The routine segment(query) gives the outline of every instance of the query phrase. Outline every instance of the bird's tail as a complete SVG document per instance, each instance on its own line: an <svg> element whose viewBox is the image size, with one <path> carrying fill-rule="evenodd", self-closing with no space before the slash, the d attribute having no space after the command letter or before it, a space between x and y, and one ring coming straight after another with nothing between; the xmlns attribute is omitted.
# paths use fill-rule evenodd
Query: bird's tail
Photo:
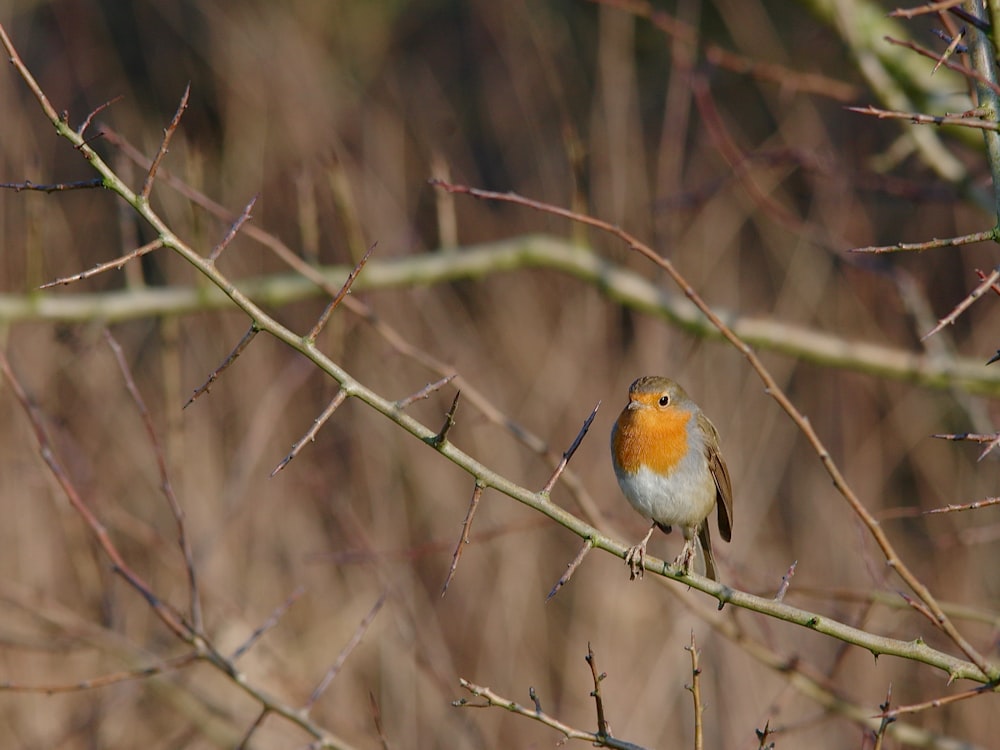
<svg viewBox="0 0 1000 750"><path fill-rule="evenodd" d="M698 541L696 555L696 567L700 567L700 564L703 560L705 569L705 576L717 581L719 581L715 565L708 522L706 518L700 526L698 531L697 538Z"/></svg>

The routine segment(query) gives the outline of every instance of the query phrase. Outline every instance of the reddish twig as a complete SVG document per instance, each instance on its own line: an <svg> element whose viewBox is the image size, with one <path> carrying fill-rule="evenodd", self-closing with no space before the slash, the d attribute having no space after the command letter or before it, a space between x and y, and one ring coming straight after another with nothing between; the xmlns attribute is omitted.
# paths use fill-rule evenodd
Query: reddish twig
<svg viewBox="0 0 1000 750"><path fill-rule="evenodd" d="M177 109L171 121L164 131L164 135L157 153L151 163L139 196L145 201L148 201L157 172L162 161L168 151L170 142L179 124L181 118L189 103L190 83L187 83L185 89Z"/></svg>
<svg viewBox="0 0 1000 750"><path fill-rule="evenodd" d="M566 570L553 587L548 594L545 601L547 602L553 598L563 586L567 584L572 576L580 565L585 557L593 547L593 541L587 538L580 550L573 560L568 564Z"/></svg>
<svg viewBox="0 0 1000 750"><path fill-rule="evenodd" d="M918 113L911 113L880 109L868 104L868 107L846 106L846 110L860 114L873 116L879 119L894 119L907 120L915 124L930 124L940 126L950 125L975 129L995 131L1000 130L1000 123L976 117L952 116L954 115L935 116Z"/></svg>
<svg viewBox="0 0 1000 750"><path fill-rule="evenodd" d="M185 514L174 492L167 467L165 454L159 439L151 416L132 374L121 347L109 331L105 328L104 336L112 351L125 380L126 387L138 409L151 444L156 461L160 479L160 486L169 506L177 527L178 543L183 555L189 590L189 606L193 629L197 632L203 632L203 621L198 582L193 553L186 529Z"/></svg>
<svg viewBox="0 0 1000 750"><path fill-rule="evenodd" d="M108 270L114 269L119 270L128 262L163 247L163 241L159 238L136 249L127 254L113 260L97 265L92 268L74 275L60 278L42 285L38 289L46 289L62 285L67 285L74 282L90 278Z"/></svg>
<svg viewBox="0 0 1000 750"><path fill-rule="evenodd" d="M878 254L901 252L920 252L930 249L961 246L978 242L992 241L996 239L996 231L992 229L961 236L940 239L936 238L925 242L915 243L898 243L886 246L871 246L852 248L850 252L855 253Z"/></svg>
<svg viewBox="0 0 1000 750"><path fill-rule="evenodd" d="M797 564L795 560L789 567L786 573L782 577L782 581L780 586L774 597L776 601L783 601L791 582L791 580L794 576Z"/></svg>
<svg viewBox="0 0 1000 750"><path fill-rule="evenodd" d="M195 634L182 615L154 594L150 586L130 568L111 539L106 528L80 496L66 474L54 453L39 414L29 400L22 386L15 376L5 355L0 350L0 368L32 426L40 454L76 513L80 516L111 563L114 571L145 599L155 614L166 627L184 642L195 643Z"/></svg>
<svg viewBox="0 0 1000 750"><path fill-rule="evenodd" d="M29 684L6 681L0 682L0 691L26 693L43 693L48 695L81 691L94 689L129 681L143 679L156 675L178 670L187 666L198 660L198 655L194 653L187 653L164 661L157 665L109 674L72 683L56 684Z"/></svg>
<svg viewBox="0 0 1000 750"><path fill-rule="evenodd" d="M198 398L205 393L209 392L210 387L221 374L230 366L231 366L247 347L260 330L254 323L223 362L214 370L210 374L205 382L195 390L191 396L185 403L182 408L186 409L191 404Z"/></svg>
<svg viewBox="0 0 1000 750"><path fill-rule="evenodd" d="M477 481L475 485L473 494L464 520L460 537L458 542L454 549L449 570L442 587L441 596L445 595L450 584L454 577L465 546L470 544L470 534L473 521L485 487Z"/></svg>
<svg viewBox="0 0 1000 750"><path fill-rule="evenodd" d="M561 460L540 493L544 495L549 494L578 448L589 429L601 405L601 401L598 401L594 408L584 423L568 450L564 452Z"/></svg>
<svg viewBox="0 0 1000 750"><path fill-rule="evenodd" d="M351 287L370 257L375 248L375 244L372 244L348 276L339 292L327 306L312 329L306 337L310 343L314 342L319 334L325 326L334 309L338 307L343 300L350 292Z"/></svg>
<svg viewBox="0 0 1000 750"><path fill-rule="evenodd" d="M76 132L82 138L87 129L90 125L95 117L101 112L124 98L124 95L119 95L100 105L92 111L78 128Z"/></svg>
<svg viewBox="0 0 1000 750"><path fill-rule="evenodd" d="M217 260L232 241L246 222L251 218L251 213L254 206L259 197L259 194L255 194L246 205L243 211L232 224L227 232L217 245L212 249L208 256L208 261L214 264Z"/></svg>
<svg viewBox="0 0 1000 750"><path fill-rule="evenodd" d="M387 593L383 592L363 619L356 629L351 638L343 647L331 666L312 692L309 698L301 710L307 715L342 668L348 657L359 644L387 599Z"/></svg>
<svg viewBox="0 0 1000 750"><path fill-rule="evenodd" d="M953 324L957 318L987 291L993 287L1000 279L1000 266L982 280L980 284L952 309L950 313L939 321L932 329L921 337L921 341L925 341L932 336L942 330L945 326Z"/></svg>
<svg viewBox="0 0 1000 750"><path fill-rule="evenodd" d="M258 626L244 642L234 650L228 660L235 662L255 645L263 635L276 626L281 618L304 593L305 589L299 587L283 602L277 607L265 621Z"/></svg>
<svg viewBox="0 0 1000 750"><path fill-rule="evenodd" d="M396 407L400 409L404 409L416 401L426 399L433 393L449 383L458 376L455 374L450 374L439 380L426 385L418 391L395 402Z"/></svg>
<svg viewBox="0 0 1000 750"><path fill-rule="evenodd" d="M82 189L99 188L104 187L104 182L102 178L93 178L93 179L64 183L44 184L36 184L27 180L20 183L10 183L8 182L0 183L0 188L5 189L11 189L15 192L30 191L35 191L48 193L59 192Z"/></svg>
<svg viewBox="0 0 1000 750"><path fill-rule="evenodd" d="M319 417L314 420L313 424L304 436L292 446L291 450L272 471L269 476L272 478L285 468L289 462L299 454L307 442L312 442L322 427L329 419L340 405L347 399L347 392L341 388Z"/></svg>

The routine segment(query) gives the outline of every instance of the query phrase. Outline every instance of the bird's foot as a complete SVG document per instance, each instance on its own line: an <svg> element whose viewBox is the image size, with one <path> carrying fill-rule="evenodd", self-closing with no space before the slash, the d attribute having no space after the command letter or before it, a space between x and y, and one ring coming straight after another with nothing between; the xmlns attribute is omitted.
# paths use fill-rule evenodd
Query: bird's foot
<svg viewBox="0 0 1000 750"><path fill-rule="evenodd" d="M625 556L625 562L628 566L630 571L630 580L641 579L644 573L644 564L646 544L645 541L632 547L627 552Z"/></svg>
<svg viewBox="0 0 1000 750"><path fill-rule="evenodd" d="M691 573L692 565L694 561L696 552L695 545L686 539L684 546L680 554L675 559L673 563L674 567L679 567L684 575L688 575Z"/></svg>

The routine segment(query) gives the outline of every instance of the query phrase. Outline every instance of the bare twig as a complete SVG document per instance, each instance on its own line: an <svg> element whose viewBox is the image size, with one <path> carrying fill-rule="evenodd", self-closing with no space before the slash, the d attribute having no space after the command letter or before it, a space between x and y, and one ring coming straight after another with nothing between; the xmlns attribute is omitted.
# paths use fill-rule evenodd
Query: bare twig
<svg viewBox="0 0 1000 750"><path fill-rule="evenodd" d="M369 699L369 706L376 732L383 750L389 750L390 748L387 735L386 735L382 720L380 707L373 692L369 691L368 695Z"/></svg>
<svg viewBox="0 0 1000 750"><path fill-rule="evenodd" d="M0 350L0 368L32 426L40 453L73 509L81 517L117 573L134 589L141 595L161 622L180 639L188 643L194 643L194 632L178 611L155 595L147 583L129 567L112 541L106 528L80 496L59 462L52 448L41 419L12 370L4 353Z"/></svg>
<svg viewBox="0 0 1000 750"><path fill-rule="evenodd" d="M147 433L156 461L160 479L160 486L169 506L177 528L178 544L182 552L188 581L189 593L189 607L193 630L203 632L203 622L201 600L193 552L186 529L185 514L175 494L166 463L166 457L151 416L132 374L121 347L108 329L104 329L104 336L124 377L126 386L138 409Z"/></svg>
<svg viewBox="0 0 1000 750"><path fill-rule="evenodd" d="M441 596L444 597L455 574L465 546L470 544L470 534L473 520L483 493L484 487L477 480L464 521L460 538L454 549L450 567L441 591Z"/></svg>
<svg viewBox="0 0 1000 750"><path fill-rule="evenodd" d="M925 341L932 336L942 330L945 326L953 324L957 318L987 291L993 287L1000 279L1000 267L997 267L968 295L954 307L950 313L939 321L933 328L921 337L921 341Z"/></svg>
<svg viewBox="0 0 1000 750"><path fill-rule="evenodd" d="M304 713L308 713L326 690L342 668L348 657L359 644L387 599L387 593L383 592L363 619L356 629L351 638L344 646L322 679L314 689L302 709Z"/></svg>
<svg viewBox="0 0 1000 750"><path fill-rule="evenodd" d="M476 708L499 707L534 720L559 732L568 739L576 739L588 741L599 747L613 748L615 750L644 750L640 746L605 735L576 729L543 712L519 704L496 693L488 687L477 685L461 678L460 685L473 695L484 700L485 704L473 703L464 698L454 701L452 705L463 708Z"/></svg>
<svg viewBox="0 0 1000 750"><path fill-rule="evenodd" d="M307 341L314 342L319 334L325 326L329 318L332 313L349 293L354 282L364 267L375 248L375 244L372 244L348 276L339 292L327 306L314 326L307 336Z"/></svg>
<svg viewBox="0 0 1000 750"><path fill-rule="evenodd" d="M565 571L547 595L546 602L552 599L562 587L566 585L585 557L593 547L593 543L590 539L586 539L583 545L578 553L568 565Z"/></svg>
<svg viewBox="0 0 1000 750"><path fill-rule="evenodd" d="M159 166L168 151L170 142L189 103L190 89L190 82L186 86L176 112L164 132L158 152L152 161L139 195L143 201L148 201Z"/></svg>
<svg viewBox="0 0 1000 750"><path fill-rule="evenodd" d="M889 710L888 702L881 706L885 718L892 720L901 715L920 712L930 709L937 708L979 696L983 694L996 692L997 686L994 682L958 693L933 699L928 701L902 706Z"/></svg>
<svg viewBox="0 0 1000 750"><path fill-rule="evenodd" d="M690 639L690 645L684 648L690 653L692 669L692 682L688 688L692 694L694 714L694 750L703 750L704 745L703 732L703 714L704 710L701 697L700 682L701 670L699 666L700 651L697 649L695 635L692 629Z"/></svg>
<svg viewBox="0 0 1000 750"><path fill-rule="evenodd" d="M216 262L223 252L233 240L243 226L251 217L253 208L260 195L256 193L249 201L246 205L243 211L232 224L227 232L220 241L210 252L208 256L208 261L212 263Z"/></svg>
<svg viewBox="0 0 1000 750"><path fill-rule="evenodd" d="M974 510L995 505L1000 504L1000 497L989 497L982 500L960 505L950 504L944 507L923 511L924 515L936 514Z"/></svg>
<svg viewBox="0 0 1000 750"><path fill-rule="evenodd" d="M962 64L947 59L943 64L945 67L962 75L970 80L976 81L992 88L996 88L996 85L987 78L977 71ZM935 51L926 48L909 40L901 40L886 36L884 40L891 44L909 49L927 58L940 62L941 59Z"/></svg>
<svg viewBox="0 0 1000 750"><path fill-rule="evenodd" d="M428 384L416 392L395 402L398 409L404 409L419 400L427 399L430 395L449 383L458 376L456 374L450 374L437 381Z"/></svg>
<svg viewBox="0 0 1000 750"><path fill-rule="evenodd" d="M111 269L119 270L128 262L163 247L163 241L159 238L136 249L127 254L113 260L100 264L80 273L70 276L62 277L42 285L38 289L46 289L61 285L65 285L92 277Z"/></svg>
<svg viewBox="0 0 1000 750"><path fill-rule="evenodd" d="M101 112L124 98L124 95L118 95L100 105L92 111L89 114L84 121L78 128L76 132L82 138L95 117Z"/></svg>
<svg viewBox="0 0 1000 750"><path fill-rule="evenodd" d="M437 447L444 444L450 431L455 425L455 415L461 393L461 391L457 391L455 395L452 403L446 415L445 421L438 433L430 440L431 444Z"/></svg>
<svg viewBox="0 0 1000 750"><path fill-rule="evenodd" d="M944 11L961 4L965 0L942 0L938 2L929 2L922 6L911 8L898 8L887 14L891 17L899 17L909 19L922 15L935 14Z"/></svg>
<svg viewBox="0 0 1000 750"><path fill-rule="evenodd" d="M124 682L142 679L168 672L175 671L188 666L199 659L196 653L187 653L167 660L156 665L104 675L76 682L57 684L30 684L7 681L0 682L0 692L41 693L49 695L90 690Z"/></svg>
<svg viewBox="0 0 1000 750"><path fill-rule="evenodd" d="M921 113L911 113L880 109L868 104L867 107L846 106L846 110L860 114L873 116L879 119L892 119L907 120L915 124L930 124L940 126L956 126L982 130L996 131L1000 130L1000 123L975 117L953 116L949 115L939 116L928 115Z"/></svg>
<svg viewBox="0 0 1000 750"><path fill-rule="evenodd" d="M542 490L540 494L548 495L559 478L586 435L600 407L601 403L599 400L584 423L570 447L564 453L560 462Z"/></svg>
<svg viewBox="0 0 1000 750"><path fill-rule="evenodd" d="M305 435L293 445L291 450L272 471L269 476L273 478L286 467L289 462L295 458L306 444L313 441L321 428L337 409L346 399L348 394L341 388L319 417L315 419L312 425Z"/></svg>
<svg viewBox="0 0 1000 750"><path fill-rule="evenodd" d="M605 713L603 698L600 687L603 680L607 677L606 673L598 671L596 664L596 658L590 643L588 641L588 651L585 659L590 669L594 688L591 694L594 697L597 722L597 732L600 737L611 737L611 731Z"/></svg>
<svg viewBox="0 0 1000 750"><path fill-rule="evenodd" d="M889 725L895 721L895 718L889 715L889 708L891 704L892 686L890 682L887 692L885 701L880 706L882 713L882 719L878 728L875 733L875 740L873 750L881 750L886 733Z"/></svg>
<svg viewBox="0 0 1000 750"><path fill-rule="evenodd" d="M849 251L854 253L881 254L899 252L920 252L930 249L945 247L953 247L980 242L996 240L996 229L992 229L956 237L936 239L918 243L898 243L886 246L872 246L853 248Z"/></svg>
<svg viewBox="0 0 1000 750"><path fill-rule="evenodd" d="M104 187L104 181L100 178L63 183L45 184L36 184L30 181L25 181L18 183L12 183L8 182L0 183L0 188L5 189L11 189L15 192L32 191L49 193L60 192L83 189L98 188Z"/></svg>
<svg viewBox="0 0 1000 750"><path fill-rule="evenodd" d="M281 618L304 593L306 589L299 587L283 602L277 607L265 621L253 631L247 639L234 650L228 660L235 662L254 646L266 633L277 625Z"/></svg>
<svg viewBox="0 0 1000 750"><path fill-rule="evenodd" d="M190 398L186 401L182 408L186 408L198 398L205 393L209 392L211 386L215 381L228 367L232 365L235 361L249 345L254 338L261 330L256 324L252 324L246 333L227 357L216 369L212 371L206 381L194 391Z"/></svg>
<svg viewBox="0 0 1000 750"><path fill-rule="evenodd" d="M781 585L775 595L775 601L782 601L789 587L797 565L797 561L794 561L789 567L786 573L782 577Z"/></svg>

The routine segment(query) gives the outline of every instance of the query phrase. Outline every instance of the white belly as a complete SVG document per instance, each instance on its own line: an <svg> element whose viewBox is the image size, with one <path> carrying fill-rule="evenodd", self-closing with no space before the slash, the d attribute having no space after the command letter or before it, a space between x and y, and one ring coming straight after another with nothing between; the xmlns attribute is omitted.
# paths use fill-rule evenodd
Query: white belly
<svg viewBox="0 0 1000 750"><path fill-rule="evenodd" d="M689 451L688 455L666 479L643 466L636 473L629 475L616 471L620 487L631 505L643 516L662 525L680 526L686 538L690 538L704 519L711 513L716 501L716 487L703 453L699 451Z"/></svg>

